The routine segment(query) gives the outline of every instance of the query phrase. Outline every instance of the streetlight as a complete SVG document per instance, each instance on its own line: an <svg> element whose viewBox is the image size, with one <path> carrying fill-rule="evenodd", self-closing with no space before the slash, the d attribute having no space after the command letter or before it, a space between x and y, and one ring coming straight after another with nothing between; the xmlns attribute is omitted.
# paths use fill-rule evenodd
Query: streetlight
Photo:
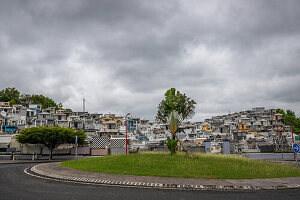
<svg viewBox="0 0 300 200"><path fill-rule="evenodd" d="M125 115L125 120L126 134L126 156L128 154L127 151L128 153L127 148L127 116L131 114L130 113L127 113L126 117Z"/></svg>

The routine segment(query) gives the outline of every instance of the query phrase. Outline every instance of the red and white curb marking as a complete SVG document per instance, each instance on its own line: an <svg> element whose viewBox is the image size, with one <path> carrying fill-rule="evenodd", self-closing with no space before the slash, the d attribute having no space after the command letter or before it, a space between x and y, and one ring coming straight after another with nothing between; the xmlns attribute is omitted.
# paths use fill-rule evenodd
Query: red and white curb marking
<svg viewBox="0 0 300 200"><path fill-rule="evenodd" d="M299 184L288 185L266 186L260 186L240 185L242 186L230 185L225 186L217 185L206 185L174 184L151 183L139 182L130 182L114 181L97 179L87 178L83 178L68 176L63 176L55 174L49 173L36 169L36 166L29 168L27 168L23 171L28 175L48 180L78 183L84 184L103 185L111 186L132 187L151 188L166 189L170 189L193 190L268 190L287 189L291 189L300 188Z"/></svg>

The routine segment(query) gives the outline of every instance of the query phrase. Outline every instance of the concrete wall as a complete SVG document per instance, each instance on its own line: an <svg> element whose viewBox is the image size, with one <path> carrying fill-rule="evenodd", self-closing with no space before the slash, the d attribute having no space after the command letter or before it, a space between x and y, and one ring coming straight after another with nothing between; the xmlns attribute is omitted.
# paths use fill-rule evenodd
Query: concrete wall
<svg viewBox="0 0 300 200"><path fill-rule="evenodd" d="M106 149L91 149L91 155L94 156L104 156L109 155L109 151L107 147Z"/></svg>
<svg viewBox="0 0 300 200"><path fill-rule="evenodd" d="M168 152L169 151L166 145L160 145L162 146L153 147L155 148L151 148L149 149L155 151L160 152Z"/></svg>
<svg viewBox="0 0 300 200"><path fill-rule="evenodd" d="M77 150L77 154L80 155L89 155L91 154L90 147L88 146L86 147L78 147ZM71 148L71 154L74 155L76 154L76 147L72 147L74 148Z"/></svg>
<svg viewBox="0 0 300 200"><path fill-rule="evenodd" d="M20 146L20 145L16 140L15 138L12 138L10 144L10 148L19 148Z"/></svg>
<svg viewBox="0 0 300 200"><path fill-rule="evenodd" d="M20 149L21 149L21 154L30 154L34 153L37 154L41 154L42 152L41 146L40 145L30 144L23 144Z"/></svg>
<svg viewBox="0 0 300 200"><path fill-rule="evenodd" d="M222 149L222 153L225 154L230 154L230 145L229 140L224 140L223 142Z"/></svg>
<svg viewBox="0 0 300 200"><path fill-rule="evenodd" d="M55 149L53 150L53 154L69 154L71 153L71 149L65 148L61 149L57 148L59 149ZM50 154L50 150L46 147L43 147L42 150L42 154L44 155L48 155Z"/></svg>
<svg viewBox="0 0 300 200"><path fill-rule="evenodd" d="M110 147L110 154L113 155L122 154L126 154L126 148L118 147Z"/></svg>
<svg viewBox="0 0 300 200"><path fill-rule="evenodd" d="M12 134L10 135L0 135L0 143L10 144L8 143L10 143L13 136L16 136Z"/></svg>
<svg viewBox="0 0 300 200"><path fill-rule="evenodd" d="M69 122L67 121L59 121L58 124L59 127L63 127L68 128L69 126Z"/></svg>
<svg viewBox="0 0 300 200"><path fill-rule="evenodd" d="M47 155L50 154L50 150L46 147L42 145L34 144L23 144L20 149L22 155L23 154L33 154L31 153ZM69 154L71 153L71 149L69 144L62 144L57 148L53 150L53 154Z"/></svg>
<svg viewBox="0 0 300 200"><path fill-rule="evenodd" d="M203 154L205 151L205 147L203 146L195 146L197 147L186 146L185 149L186 150L189 152L196 153L202 152Z"/></svg>

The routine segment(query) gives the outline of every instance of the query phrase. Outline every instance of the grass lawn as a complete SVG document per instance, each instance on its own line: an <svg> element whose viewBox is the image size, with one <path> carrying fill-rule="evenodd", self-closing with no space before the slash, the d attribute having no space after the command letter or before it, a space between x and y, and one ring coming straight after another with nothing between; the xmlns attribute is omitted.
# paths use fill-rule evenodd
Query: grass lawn
<svg viewBox="0 0 300 200"><path fill-rule="evenodd" d="M145 176L175 177L190 178L228 179L261 178L289 177L300 176L300 169L293 167L281 164L270 163L262 161L257 161L245 158L221 155L203 154L193 154L188 156L182 153L178 153L172 156L168 153L159 153L147 152L143 153L126 155L119 155L103 157L66 161L61 163L62 166L80 170L95 172L114 174Z"/></svg>

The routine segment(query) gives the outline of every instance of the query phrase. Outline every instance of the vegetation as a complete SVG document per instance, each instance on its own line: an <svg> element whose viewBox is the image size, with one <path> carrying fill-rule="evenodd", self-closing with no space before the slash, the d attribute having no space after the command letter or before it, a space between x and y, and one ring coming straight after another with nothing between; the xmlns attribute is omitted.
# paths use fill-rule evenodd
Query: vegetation
<svg viewBox="0 0 300 200"><path fill-rule="evenodd" d="M195 113L194 111L196 102L184 94L182 94L174 88L170 88L172 89L167 90L165 94L165 99L162 100L159 105L157 114L156 119L165 123L167 123L169 117L172 111L177 111L179 118L180 116L180 121L191 118L193 117Z"/></svg>
<svg viewBox="0 0 300 200"><path fill-rule="evenodd" d="M167 141L166 144L168 148L171 153L171 155L174 155L176 153L178 142L179 141L175 139L171 139L170 137L167 137Z"/></svg>
<svg viewBox="0 0 300 200"><path fill-rule="evenodd" d="M169 117L169 129L172 135L172 138L175 139L176 137L176 133L178 129L180 123L179 116L177 112L178 111L172 111Z"/></svg>
<svg viewBox="0 0 300 200"><path fill-rule="evenodd" d="M33 128L28 128L22 131L21 132L17 137L17 141L22 144L26 143L33 144L42 144L46 146L50 151L50 159L52 159L52 155L53 149L57 148L60 144L66 143L70 143L71 144L75 142L75 136L78 136L78 144L84 144L85 142L86 134L81 130L76 131L72 129L68 128L56 127L31 127Z"/></svg>
<svg viewBox="0 0 300 200"><path fill-rule="evenodd" d="M177 149L177 145L179 141L179 140L175 139L177 138L176 134L178 127L180 123L177 111L172 111L169 117L169 129L172 135L172 140L169 136L167 139L167 146L171 153L171 155L175 154Z"/></svg>
<svg viewBox="0 0 300 200"><path fill-rule="evenodd" d="M20 93L17 89L13 88L7 88L0 91L0 102L10 102L11 105L16 104L23 104L27 106L30 104L41 104L41 105L43 109L51 107L55 107L57 109L62 109L63 107L64 106L60 103L56 103L51 99L42 95L38 95L32 94L34 95L24 94L20 94Z"/></svg>
<svg viewBox="0 0 300 200"><path fill-rule="evenodd" d="M172 135L172 139L168 137L167 145L172 155L176 153L177 148L177 144L179 141L176 135L177 130L180 124L183 120L191 118L195 113L194 111L196 102L184 94L182 94L174 88L170 88L172 89L167 90L165 94L165 99L162 100L159 105L157 114L156 119L165 123L169 123L169 129Z"/></svg>
<svg viewBox="0 0 300 200"><path fill-rule="evenodd" d="M7 88L0 91L0 102L6 102L15 103L19 101L20 92L14 88Z"/></svg>
<svg viewBox="0 0 300 200"><path fill-rule="evenodd" d="M283 114L284 122L285 125L291 125L291 122L293 122L293 132L295 132L300 133L300 118L298 118L295 116L295 112L294 112L290 110L286 110L286 112L282 109L277 109L276 112L277 113Z"/></svg>
<svg viewBox="0 0 300 200"><path fill-rule="evenodd" d="M267 178L300 176L300 169L286 165L281 164L269 163L262 161L257 161L245 158L221 155L203 154L193 154L188 156L182 153L177 153L176 155L170 156L166 153L152 153L148 153L130 154L125 157L122 155L111 156L68 161L61 163L62 166L80 170L103 173L145 176L175 177L188 178L198 178L221 179Z"/></svg>

